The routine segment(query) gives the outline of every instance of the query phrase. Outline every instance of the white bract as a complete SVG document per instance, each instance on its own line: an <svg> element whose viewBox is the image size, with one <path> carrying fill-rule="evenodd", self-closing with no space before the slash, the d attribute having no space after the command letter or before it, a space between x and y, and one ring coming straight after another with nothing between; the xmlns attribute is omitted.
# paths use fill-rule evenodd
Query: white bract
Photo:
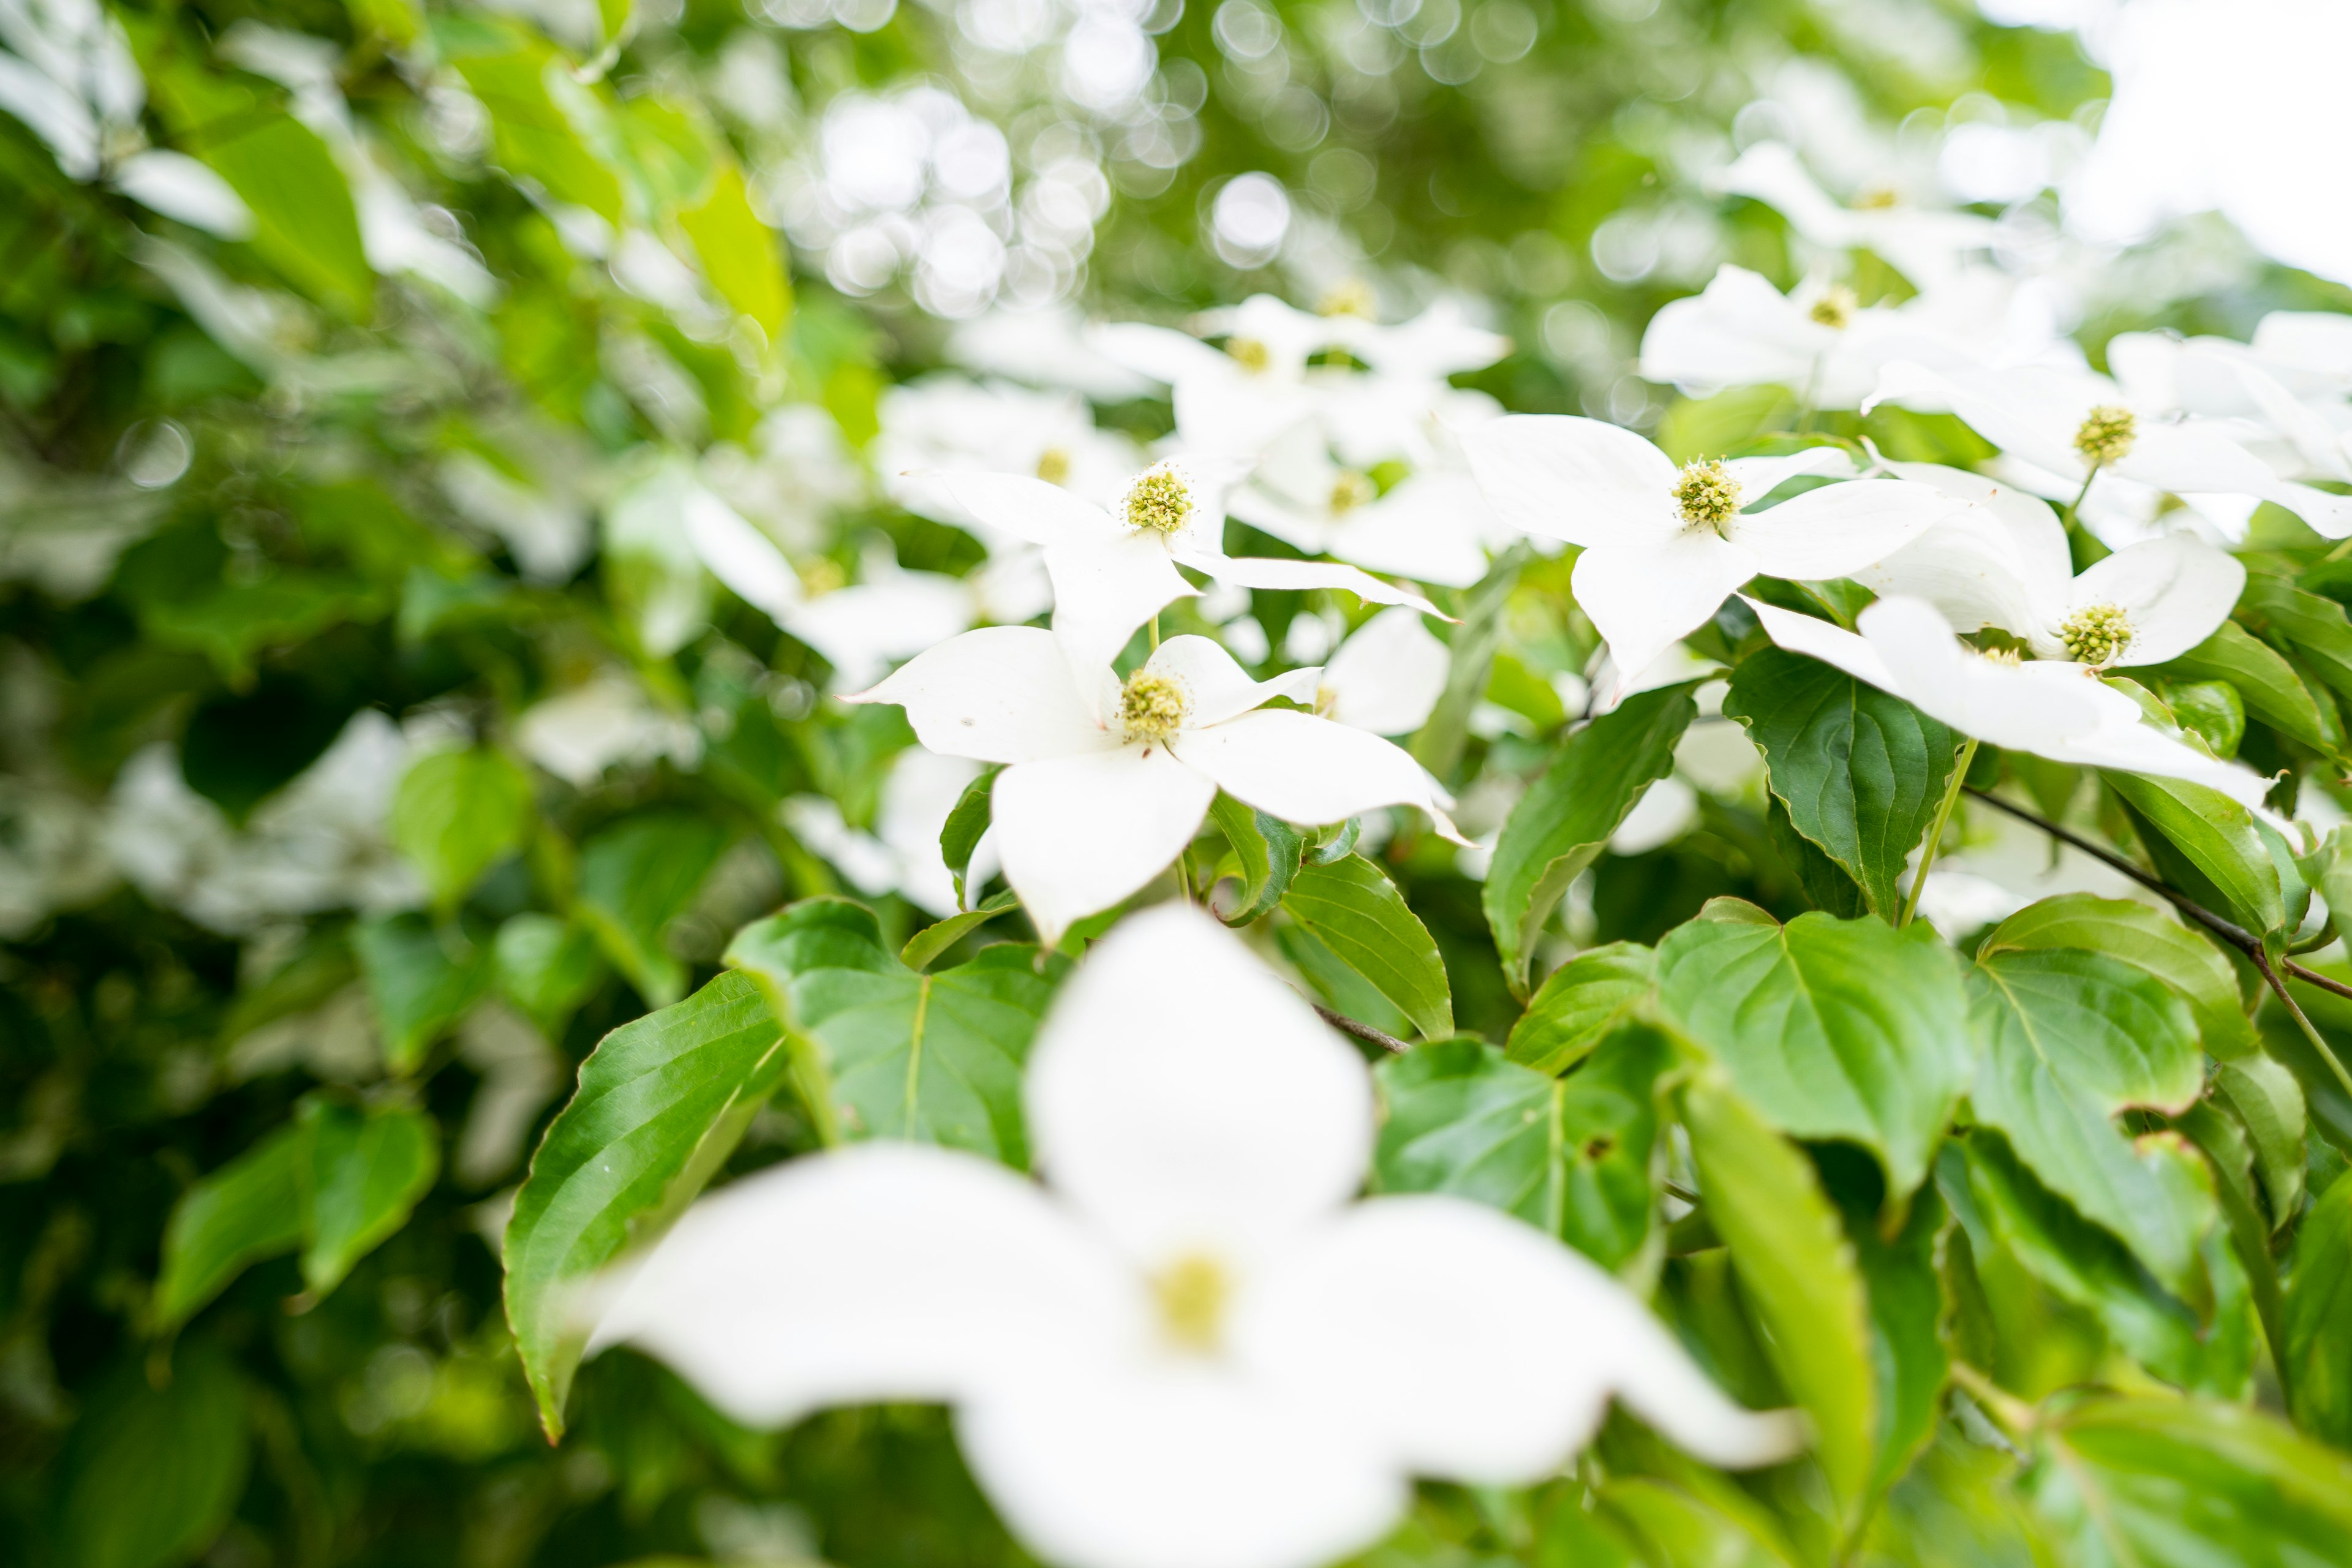
<svg viewBox="0 0 2352 1568"><path fill-rule="evenodd" d="M1079 678L1052 633L1032 627L992 627L968 633L930 649L853 701L899 703L922 744L943 754L1008 765L992 791L992 832L1006 876L1049 945L1076 919L1110 907L1145 885L1191 843L1218 788L1283 820L1302 824L1332 824L1386 805L1420 806L1450 838L1444 793L1406 752L1377 736L1301 711L1261 709L1273 697L1312 702L1321 670L1307 668L1258 683L1210 638L1172 637L1123 682L1102 662Z"/></svg>
<svg viewBox="0 0 2352 1568"><path fill-rule="evenodd" d="M1421 729L1442 696L1450 668L1450 649L1429 632L1418 612L1400 605L1381 611L1346 638L1324 667L1316 692L1317 711L1334 721L1381 735L1400 735Z"/></svg>
<svg viewBox="0 0 2352 1568"><path fill-rule="evenodd" d="M2245 569L2235 558L2191 536L2171 535L2147 540L2106 556L2078 575L2074 573L2063 528L2045 502L1981 476L1938 465L1886 463L1890 472L1976 504L1964 513L1937 525L1880 563L1853 574L1880 595L1907 595L1934 604L1958 633L1997 626L2026 640L2042 659L2070 659L2097 668L2165 663L2182 655L2211 636L2228 616L2244 586Z"/></svg>
<svg viewBox="0 0 2352 1568"><path fill-rule="evenodd" d="M1880 599L1857 617L1858 632L1752 600L1747 601L1775 644L1817 658L1912 703L1932 717L1978 740L2077 765L2179 778L2216 790L2253 810L2260 808L2270 784L2243 766L2216 759L2154 729L2130 696L2103 683L2084 666L2058 660L2015 661L1979 653L1962 644L1937 609L1924 600L1898 596Z"/></svg>
<svg viewBox="0 0 2352 1568"><path fill-rule="evenodd" d="M869 895L897 892L937 918L946 918L960 910L955 880L942 856L940 835L952 809L980 769L968 759L945 756L917 745L899 752L883 783L871 835L848 826L836 802L822 795L790 796L782 805L785 823L806 847L828 859L860 891ZM966 871L967 891L983 885L994 868L993 847L983 837Z"/></svg>
<svg viewBox="0 0 2352 1568"><path fill-rule="evenodd" d="M1255 295L1230 310L1216 312L1200 324L1225 341L1221 349L1179 331L1131 322L1108 323L1093 329L1092 344L1112 360L1171 387L1179 440L1191 451L1246 459L1318 409L1319 398L1307 381L1307 359L1318 351L1343 344L1355 324L1351 319L1305 313L1269 295Z"/></svg>
<svg viewBox="0 0 2352 1568"><path fill-rule="evenodd" d="M1180 563L1221 582L1244 587L1278 589L1338 588L1373 603L1409 605L1435 613L1426 600L1349 566L1330 563L1227 557L1221 545L1230 466L1180 458L1162 461L1134 477L1109 510L1034 477L967 473L944 477L957 501L987 525L1042 546L1055 596L1054 627L1079 668L1108 664L1133 633L1173 600L1196 592L1177 569Z"/></svg>
<svg viewBox="0 0 2352 1568"><path fill-rule="evenodd" d="M1585 546L1571 575L1575 598L1608 642L1618 689L1600 693L1606 703L1678 640L1705 622L1732 592L1759 574L1809 581L1843 577L1883 559L1968 504L1926 486L1892 479L1861 479L1813 489L1759 511L1746 509L1799 476L1851 474L1851 461L1838 447L1814 447L1790 456L1675 464L1647 439L1616 426L1576 416L1512 416L1471 431L1464 443L1480 486L1506 521L1527 531Z"/></svg>
<svg viewBox="0 0 2352 1568"><path fill-rule="evenodd" d="M1612 1398L1707 1463L1745 1468L1785 1458L1800 1441L1793 1415L1744 1411L1717 1391L1662 1325L1609 1274L1549 1237L1500 1212L1447 1195L1387 1196L1357 1203L1376 1126L1372 1087L1360 1058L1234 938L1195 910L1164 907L1130 919L1102 942L1055 1003L1026 1068L1027 1128L1046 1187L982 1159L933 1148L877 1143L788 1163L702 1200L617 1290L593 1343L635 1342L668 1362L737 1420L774 1426L828 1405L915 1399L952 1403L964 1458L1010 1527L1039 1556L1067 1568L1311 1568L1372 1543L1403 1514L1414 1474L1503 1486L1544 1479L1590 1440Z"/></svg>
<svg viewBox="0 0 2352 1568"><path fill-rule="evenodd" d="M1409 475L1383 494L1370 474L1333 461L1318 426L1304 423L1269 447L1248 482L1232 491L1227 503L1231 515L1306 552L1330 555L1372 570L1394 573L1424 582L1465 588L1486 574L1488 544L1510 534L1467 472L1426 471Z"/></svg>
<svg viewBox="0 0 2352 1568"><path fill-rule="evenodd" d="M1979 215L1903 204L1888 193L1875 193L1862 204L1843 207L1822 190L1790 147L1769 141L1749 148L1723 175L1724 189L1759 200L1780 212L1809 243L1833 250L1867 249L1890 262L1924 293L1955 281L1962 270L1964 255L1991 248L1998 230L1994 221Z"/></svg>

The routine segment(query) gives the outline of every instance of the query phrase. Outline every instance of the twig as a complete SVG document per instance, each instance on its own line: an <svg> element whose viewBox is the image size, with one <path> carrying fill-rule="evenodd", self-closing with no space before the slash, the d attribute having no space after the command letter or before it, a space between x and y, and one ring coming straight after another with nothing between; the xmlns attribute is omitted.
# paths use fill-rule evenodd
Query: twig
<svg viewBox="0 0 2352 1568"><path fill-rule="evenodd" d="M1345 1034L1394 1054L1404 1054L1412 1048L1408 1043L1375 1027L1318 1005L1313 1005L1316 1012L1325 1022Z"/></svg>
<svg viewBox="0 0 2352 1568"><path fill-rule="evenodd" d="M2261 939L2246 929L2201 906L2119 855L2022 807L1979 789L1969 788L1969 794L2087 854L2166 899L2185 915L2242 952L2255 967L2347 1094L2352 1096L2352 1075L2291 995L2279 973L2337 995L2352 999L2352 985L2286 960L2274 965Z"/></svg>

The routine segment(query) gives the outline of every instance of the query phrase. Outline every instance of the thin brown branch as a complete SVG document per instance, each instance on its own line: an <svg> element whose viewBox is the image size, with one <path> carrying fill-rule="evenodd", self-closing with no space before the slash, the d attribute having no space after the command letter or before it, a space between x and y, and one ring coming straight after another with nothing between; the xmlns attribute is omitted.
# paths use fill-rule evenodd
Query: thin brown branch
<svg viewBox="0 0 2352 1568"><path fill-rule="evenodd" d="M1411 1049L1409 1043L1370 1026L1318 1005L1314 1005L1314 1010L1328 1024L1343 1033L1393 1054L1404 1054Z"/></svg>

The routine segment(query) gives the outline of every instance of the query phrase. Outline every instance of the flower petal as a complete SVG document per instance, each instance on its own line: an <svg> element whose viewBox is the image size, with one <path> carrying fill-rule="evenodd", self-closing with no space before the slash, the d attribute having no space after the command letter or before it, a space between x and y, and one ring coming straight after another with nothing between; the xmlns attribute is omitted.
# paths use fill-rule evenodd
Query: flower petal
<svg viewBox="0 0 2352 1568"><path fill-rule="evenodd" d="M1463 842L1444 811L1448 803L1437 784L1408 752L1374 734L1292 710L1248 712L1222 723L1183 731L1171 743L1178 755L1234 797L1287 821L1303 824L1332 824L1381 805L1408 805L1426 811L1443 837Z"/></svg>
<svg viewBox="0 0 2352 1568"><path fill-rule="evenodd" d="M589 1350L630 1342L664 1359L729 1415L750 1425L777 1426L825 1405L887 1400L956 1400L1031 1382L1046 1367L1135 1331L1146 1310L1132 1273L1033 1184L991 1162L930 1147L879 1142L790 1163L743 1179L696 1204L641 1264L615 1279Z"/></svg>
<svg viewBox="0 0 2352 1568"><path fill-rule="evenodd" d="M1135 1359L1065 1375L962 1406L956 1420L961 1447L976 1478L1014 1533L1038 1556L1067 1568L1318 1568L1374 1543L1402 1513L1411 1497L1403 1478L1328 1412L1252 1382L1177 1359Z"/></svg>
<svg viewBox="0 0 2352 1568"><path fill-rule="evenodd" d="M1177 760L1165 746L1120 745L1089 753L1018 764L999 776L992 793L992 818L1004 872L1048 946L1056 943L1071 921L1110 907L1139 889L1170 864L1194 835L1215 793L1213 783Z"/></svg>
<svg viewBox="0 0 2352 1568"><path fill-rule="evenodd" d="M1220 644L1206 637L1185 635L1169 638L1152 653L1142 668L1175 678L1185 686L1189 703L1185 720L1186 728L1198 728L1231 719L1278 696L1312 703L1321 671L1315 667L1289 672L1265 682L1255 681Z"/></svg>
<svg viewBox="0 0 2352 1568"><path fill-rule="evenodd" d="M1378 500L1343 517L1329 533L1327 552L1370 569L1454 587L1467 587L1483 578L1489 563L1481 542L1497 522L1475 480L1467 474L1423 473L1408 478Z"/></svg>
<svg viewBox="0 0 2352 1568"><path fill-rule="evenodd" d="M893 571L880 580L852 585L807 600L774 617L780 626L819 653L834 667L835 686L856 689L868 685L894 661L922 652L970 628L975 617L976 602L961 580L939 573Z"/></svg>
<svg viewBox="0 0 2352 1568"><path fill-rule="evenodd" d="M1753 552L1757 571L1793 580L1816 581L1843 576L1880 563L1937 524L1966 512L1969 505L1932 487L1895 479L1866 479L1824 486L1796 496L1759 512L1740 511L1732 521L1728 539Z"/></svg>
<svg viewBox="0 0 2352 1568"><path fill-rule="evenodd" d="M1664 652L1714 615L1724 600L1759 570L1754 557L1705 528L1687 529L1651 545L1603 545L1587 549L1573 567L1571 584L1575 597L1609 645L1616 668L1629 677L1645 669ZM1613 702L1619 693L1601 693L1603 703Z"/></svg>
<svg viewBox="0 0 2352 1568"><path fill-rule="evenodd" d="M1321 673L1320 689L1330 694L1329 719L1381 735L1397 735L1418 730L1427 720L1442 694L1450 667L1450 650L1428 631L1419 613L1404 606L1381 611L1348 637Z"/></svg>
<svg viewBox="0 0 2352 1568"><path fill-rule="evenodd" d="M1880 654L1868 639L1826 620L1778 607L1742 595L1742 599L1777 646L1820 660L1900 698L1906 695Z"/></svg>
<svg viewBox="0 0 2352 1568"><path fill-rule="evenodd" d="M2063 609L2073 570L2063 527L2048 505L2038 498L1984 476L1933 464L1892 463L1885 466L1906 479L1973 504L1969 510L1937 523L1885 560L1851 574L1880 595L1902 595L1927 599L1944 614L1957 632L1995 626L2021 637L2032 635Z"/></svg>
<svg viewBox="0 0 2352 1568"><path fill-rule="evenodd" d="M2071 608L2112 604L2126 612L2134 631L2119 664L2135 666L2168 662L2211 637L2236 604L2246 582L2245 567L2234 557L2189 535L2170 535L2132 545L2095 563L2073 582Z"/></svg>
<svg viewBox="0 0 2352 1568"><path fill-rule="evenodd" d="M1173 564L1164 541L1153 534L1130 530L1113 537L1046 549L1044 555L1055 594L1054 628L1075 668L1088 669L1109 665L1139 628L1175 599L1197 594Z"/></svg>
<svg viewBox="0 0 2352 1568"><path fill-rule="evenodd" d="M717 496L698 485L690 489L681 509L688 540L707 568L737 596L779 621L802 603L805 595L801 582L780 547Z"/></svg>
<svg viewBox="0 0 2352 1568"><path fill-rule="evenodd" d="M1699 295L1671 301L1652 316L1640 345L1638 373L1646 380L1710 390L1726 386L1777 384L1797 388L1804 386L1836 341L1835 330L1811 320L1759 273L1728 264L1722 266Z"/></svg>
<svg viewBox="0 0 2352 1568"><path fill-rule="evenodd" d="M1102 1227L1147 1270L1197 1249L1250 1276L1252 1266L1286 1251L1360 1185L1374 1131L1371 1081L1360 1057L1234 935L1192 906L1169 903L1129 917L1097 945L1055 1002L1027 1063L1026 1110L1035 1160L1055 1189Z"/></svg>
<svg viewBox="0 0 2352 1568"><path fill-rule="evenodd" d="M1122 531L1103 509L1060 486L1026 475L976 472L959 472L932 475L974 519L988 527L1032 543L1048 546L1083 544L1118 536Z"/></svg>
<svg viewBox="0 0 2352 1568"><path fill-rule="evenodd" d="M1670 500L1677 469L1663 452L1636 434L1598 420L1564 416L1507 416L1484 424L1462 437L1464 451L1487 500L1508 522L1528 532L1588 546L1659 543L1682 527Z"/></svg>
<svg viewBox="0 0 2352 1568"><path fill-rule="evenodd" d="M874 688L842 700L901 704L919 739L934 752L987 762L1024 763L1100 750L1118 743L1100 724L1074 677L1054 633L1032 627L984 627L948 639L918 656Z"/></svg>
<svg viewBox="0 0 2352 1568"><path fill-rule="evenodd" d="M1235 1326L1245 1356L1303 1401L1328 1410L1412 1472L1486 1484L1526 1485L1549 1473L1593 1436L1612 1391L1667 1436L1712 1464L1749 1467L1786 1458L1801 1445L1801 1427L1790 1413L1754 1414L1732 1403L1703 1374L1665 1329L1603 1268L1523 1222L1461 1198L1430 1195L1375 1199L1350 1208L1271 1273Z"/></svg>
<svg viewBox="0 0 2352 1568"><path fill-rule="evenodd" d="M1338 589L1353 593L1369 604L1407 605L1444 618L1442 612L1418 594L1388 584L1356 568L1333 563L1231 557L1204 551L1186 551L1176 557L1181 563L1225 583L1254 589Z"/></svg>

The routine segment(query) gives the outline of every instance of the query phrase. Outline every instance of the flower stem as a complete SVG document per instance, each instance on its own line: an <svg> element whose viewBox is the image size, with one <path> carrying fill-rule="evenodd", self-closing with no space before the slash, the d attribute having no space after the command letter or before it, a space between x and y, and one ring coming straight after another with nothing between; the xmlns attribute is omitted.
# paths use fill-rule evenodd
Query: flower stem
<svg viewBox="0 0 2352 1568"><path fill-rule="evenodd" d="M1155 611L1150 622L1150 647L1155 652L1160 645L1160 633L1159 614Z"/></svg>
<svg viewBox="0 0 2352 1568"><path fill-rule="evenodd" d="M2066 507L2064 516L2067 523L2072 524L2078 521L2079 509L2101 469L2102 465L2094 462L2075 497Z"/></svg>
<svg viewBox="0 0 2352 1568"><path fill-rule="evenodd" d="M1958 752L1949 781L1927 837L1919 862L1896 924L1898 930L1908 925L1916 915L1925 884L1979 743L1978 740L1970 736Z"/></svg>

